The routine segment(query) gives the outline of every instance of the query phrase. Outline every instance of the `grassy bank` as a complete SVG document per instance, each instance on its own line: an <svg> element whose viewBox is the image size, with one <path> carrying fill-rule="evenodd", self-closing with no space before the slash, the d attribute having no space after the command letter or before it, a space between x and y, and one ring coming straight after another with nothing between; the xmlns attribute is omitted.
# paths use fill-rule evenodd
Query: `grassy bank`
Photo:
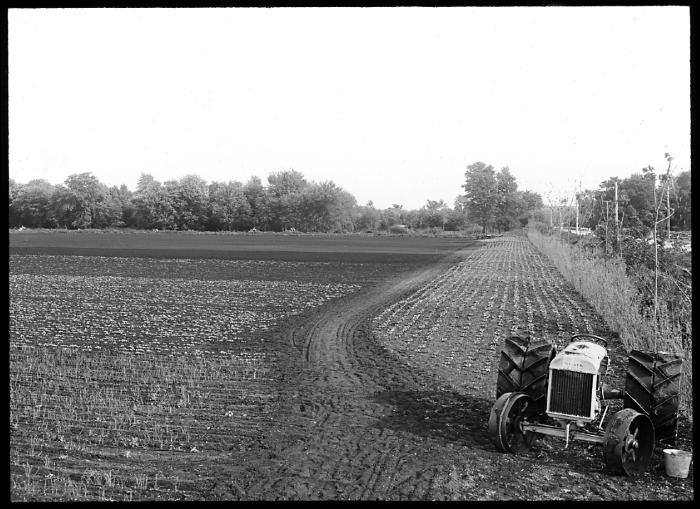
<svg viewBox="0 0 700 509"><path fill-rule="evenodd" d="M663 302L660 302L658 320L654 319L651 313L643 311L642 301L645 297L627 274L627 268L622 260L616 259L606 259L586 254L578 247L562 242L556 237L541 233L531 228L528 232L528 238L542 253L549 257L560 272L596 310L612 330L618 332L625 347L628 351L633 349L656 352L663 351L681 355L684 361L680 392L680 412L692 420L692 344L683 338L688 336L688 330L692 338L692 323L680 323L681 319L670 314Z"/></svg>

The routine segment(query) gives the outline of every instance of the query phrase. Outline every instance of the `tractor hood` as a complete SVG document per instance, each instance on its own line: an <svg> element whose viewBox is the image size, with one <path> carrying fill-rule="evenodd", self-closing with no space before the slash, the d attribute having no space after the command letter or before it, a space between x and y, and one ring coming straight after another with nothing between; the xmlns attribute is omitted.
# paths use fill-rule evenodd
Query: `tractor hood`
<svg viewBox="0 0 700 509"><path fill-rule="evenodd" d="M607 351L603 346L587 341L577 341L569 344L550 362L550 369L556 369L595 374L598 374L602 362L607 356Z"/></svg>

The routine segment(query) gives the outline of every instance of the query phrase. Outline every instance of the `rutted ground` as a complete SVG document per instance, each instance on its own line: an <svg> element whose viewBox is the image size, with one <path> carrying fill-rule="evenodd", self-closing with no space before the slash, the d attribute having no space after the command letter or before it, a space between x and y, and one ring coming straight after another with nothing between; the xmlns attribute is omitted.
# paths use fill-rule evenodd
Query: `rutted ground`
<svg viewBox="0 0 700 509"><path fill-rule="evenodd" d="M317 306L331 308L335 299L437 259L437 243L432 251L396 258L384 252L376 261L367 261L364 253L325 253L331 261L306 260L302 251L292 260L201 259L201 250L182 253L188 258L113 258L109 249L102 249L97 256L11 254L10 265L10 477L12 500L119 500L241 498L244 492L236 491L245 478L244 470L272 458L265 453L280 418L275 400L291 374L299 373L303 358L283 334L292 315L301 324ZM411 245L412 239L377 239L376 248L400 250ZM311 238L309 248L323 244Z"/></svg>
<svg viewBox="0 0 700 509"><path fill-rule="evenodd" d="M178 479L178 486L150 481L135 492L134 499L394 499L407 500L446 499L488 500L513 499L547 500L552 499L605 500L649 499L692 500L692 472L688 480L672 480L660 473L658 454L649 472L636 481L605 472L600 447L578 444L565 452L557 439L542 439L531 452L519 457L497 452L487 437L486 426L495 391L495 369L502 338L518 327L553 338L559 345L575 332L609 335L601 321L525 238L512 236L486 242L478 249L458 252L429 267L399 274L291 319L280 333L268 338L277 350L275 372L266 371L258 390L279 395L254 412L255 427L237 434L241 410L218 423L204 415L196 417L215 426L198 450L135 449L127 459L120 448L104 454L115 469L146 463L159 465L163 479ZM612 346L613 381L617 385L624 375L625 360L620 345ZM231 380L214 392L212 402L220 402L237 387ZM212 414L226 410L223 405L207 411Z"/></svg>
<svg viewBox="0 0 700 509"><path fill-rule="evenodd" d="M557 439L547 439L525 456L519 457L497 453L486 435L486 423L495 390L496 362L504 336L520 327L534 334L546 335L561 346L570 335L580 332L609 335L603 323L524 237L507 237L486 243L483 249L465 255L462 261L417 272L350 299L290 332L290 338L310 363L296 378L290 379L279 412L292 427L282 427L273 439L280 451L280 468L247 485L247 498L449 499L692 499L692 480L671 480L660 474L658 455L651 471L637 480L611 475L604 469L600 447L577 444L565 452ZM611 348L611 364L623 365L610 375L619 384L626 363L619 346Z"/></svg>

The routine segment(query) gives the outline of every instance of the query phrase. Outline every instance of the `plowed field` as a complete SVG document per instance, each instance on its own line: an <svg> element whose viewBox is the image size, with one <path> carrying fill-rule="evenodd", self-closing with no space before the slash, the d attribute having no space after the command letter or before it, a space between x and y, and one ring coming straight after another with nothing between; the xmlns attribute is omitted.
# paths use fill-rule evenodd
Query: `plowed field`
<svg viewBox="0 0 700 509"><path fill-rule="evenodd" d="M122 235L114 234L24 234L10 236L10 479L12 500L173 500L380 499L403 500L463 499L692 500L692 479L670 479L663 474L659 449L648 472L636 480L607 473L599 446L576 443L566 450L557 439L540 439L530 452L517 456L498 453L485 431L494 394L498 354L505 336L520 330L550 338L561 347L573 333L586 332L611 337L603 322L523 236L508 236L488 241L393 238L318 238L269 236L249 237L161 234ZM622 384L627 359L614 338L610 346L612 385ZM678 444L689 449L692 431L682 419Z"/></svg>

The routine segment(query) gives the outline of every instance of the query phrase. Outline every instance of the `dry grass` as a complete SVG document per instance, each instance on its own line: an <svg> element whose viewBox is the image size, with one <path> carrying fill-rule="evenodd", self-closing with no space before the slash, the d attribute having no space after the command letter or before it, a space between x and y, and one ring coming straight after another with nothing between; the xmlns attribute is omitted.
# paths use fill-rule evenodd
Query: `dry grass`
<svg viewBox="0 0 700 509"><path fill-rule="evenodd" d="M617 331L627 351L634 349L648 351L663 351L681 355L684 360L684 375L681 380L680 399L680 411L692 421L692 347L682 341L681 326L679 319L663 311L667 306L660 306L661 310L658 322L640 311L641 295L626 273L626 266L622 260L593 258L575 246L560 242L556 237L545 235L531 228L528 232L528 238L542 253L549 257L560 272L596 310L612 330ZM692 322L686 325L692 330Z"/></svg>

